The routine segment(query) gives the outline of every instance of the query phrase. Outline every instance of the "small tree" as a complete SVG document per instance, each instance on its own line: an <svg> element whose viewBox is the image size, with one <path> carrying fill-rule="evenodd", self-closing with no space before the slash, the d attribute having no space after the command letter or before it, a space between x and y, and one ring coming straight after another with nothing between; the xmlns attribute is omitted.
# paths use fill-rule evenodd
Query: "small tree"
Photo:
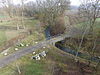
<svg viewBox="0 0 100 75"><path fill-rule="evenodd" d="M24 2L28 0L21 0L22 12L21 14L22 18L22 25L25 30L24 19L24 8L25 10L24 6Z"/></svg>
<svg viewBox="0 0 100 75"><path fill-rule="evenodd" d="M66 28L64 24L64 19L63 18L59 18L55 21L55 25L51 25L50 28L51 26L50 31L52 35L53 36L59 34L63 34L65 32ZM58 26L59 26L59 27L58 28Z"/></svg>

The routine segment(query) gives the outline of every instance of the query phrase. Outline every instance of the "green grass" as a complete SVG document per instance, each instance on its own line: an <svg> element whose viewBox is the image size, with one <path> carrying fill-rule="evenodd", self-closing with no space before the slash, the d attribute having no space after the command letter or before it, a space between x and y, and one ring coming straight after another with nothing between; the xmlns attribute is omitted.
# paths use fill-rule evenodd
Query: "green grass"
<svg viewBox="0 0 100 75"><path fill-rule="evenodd" d="M94 26L94 30L97 35L100 36L100 18L98 19L97 19ZM87 23L88 24L87 22L83 22L83 23L76 24L75 27L80 29L84 29L82 28L86 27ZM89 28L89 25L88 26Z"/></svg>
<svg viewBox="0 0 100 75"><path fill-rule="evenodd" d="M2 44L4 41L6 37L8 41L10 39L14 37L15 37L21 33L21 32L25 31L29 28L30 29L31 28L35 29L36 28L36 24L39 22L36 20L30 20L26 19L25 21L24 19L24 23L26 27L26 29L24 30L20 29L22 30L5 30L1 31L0 29L0 43ZM11 26L16 27L16 26L18 22L19 26L23 26L22 25L21 21L12 20L10 21L5 21L1 23L0 24L2 26ZM11 35L12 35L12 36L11 37Z"/></svg>
<svg viewBox="0 0 100 75"><path fill-rule="evenodd" d="M44 50L48 52L47 55L48 56L44 58L40 58L42 59L38 61L30 59L31 57L32 55L33 57L32 53L20 58L21 59L19 59L5 67L1 69L0 70L0 75L19 75L18 72L16 65L16 63L19 67L21 72L21 75L53 75L53 74L55 71L55 69L57 73L57 71L60 67L60 72L61 72L65 73L69 71L70 72L74 70L76 71L77 69L77 67L74 63L73 57L72 59L68 57L71 57L66 55L67 53L64 52L59 50L58 48L52 46L48 46L44 49L42 48L36 51L36 53L38 53Z"/></svg>
<svg viewBox="0 0 100 75"><path fill-rule="evenodd" d="M12 26L13 25L14 26L12 21L6 21L1 23L0 22L0 26Z"/></svg>
<svg viewBox="0 0 100 75"><path fill-rule="evenodd" d="M0 69L0 75L19 75L18 72L16 64L18 65L22 74L20 75L43 75L44 69L44 67L45 63L41 60L42 61L37 61L31 60L29 56L31 55L26 55L28 56L23 57L15 62L10 64L10 65L4 68Z"/></svg>
<svg viewBox="0 0 100 75"><path fill-rule="evenodd" d="M20 50L23 48L25 48L28 43L30 47L31 46L36 44L34 43L37 42L44 40L44 38L43 34L39 34L41 35L38 39L38 35L34 32L33 34L24 39L25 40L20 41L20 43L24 44L24 47L18 46L20 45L16 45L10 48L8 52L8 54L10 54L16 52L15 49L16 48L18 48ZM41 39L41 40L40 41L40 39Z"/></svg>
<svg viewBox="0 0 100 75"><path fill-rule="evenodd" d="M0 45L6 41L7 39L6 38L5 31L0 31Z"/></svg>
<svg viewBox="0 0 100 75"><path fill-rule="evenodd" d="M33 28L33 32L32 35L29 35L26 38L19 42L23 43L24 45L29 44L29 47L30 45L34 45L35 44L35 42L38 42L41 41L45 39L45 35L43 33L40 32L38 32L38 30L36 31L36 25L34 25L38 23L38 21L37 20L26 20L26 23L25 24L26 24L26 26L28 26L27 28L29 28L29 27ZM6 37L7 40L11 39L19 35L21 32L23 32L23 30L5 30L5 31L2 31L2 35L0 34L1 35L0 41L2 41ZM10 54L12 53L15 52L15 48L18 48L19 50L26 47L26 46L23 47L20 47L20 46L14 46L9 49L8 54ZM4 55L0 54L0 58L3 57ZM5 36L3 36L3 34L5 33ZM4 42L1 42L2 45ZM11 36L11 35L13 35ZM25 31L25 30L24 30Z"/></svg>
<svg viewBox="0 0 100 75"><path fill-rule="evenodd" d="M21 49L26 47L26 44L30 44L28 45L31 46L37 44L34 42L39 42L44 40L45 38L44 34L36 32L35 30L32 35L27 36L27 38L26 38L19 42L25 45L23 46L25 47L21 47L17 45L13 47L11 47L11 48L8 52L8 53L12 53L15 52L14 48L16 48Z"/></svg>
<svg viewBox="0 0 100 75"><path fill-rule="evenodd" d="M31 58L32 54L29 54L23 57L22 58L17 60L13 63L9 64L10 65L4 68L0 69L0 75L18 75L17 67L16 66L16 62L19 67L21 72L21 75L54 75L52 74L53 70L52 68L58 65L62 70L63 72L67 72L66 68L67 66L67 64L65 64L65 60L66 62L68 59L68 63L70 61L65 55L64 57L66 58L63 58L62 54L63 52L54 47L50 46L49 45L47 49L47 46L46 49L40 48L42 49L37 50L36 53L38 53L44 50L48 52L47 57L43 58L42 57L40 61L33 60L29 58ZM56 56L55 54L56 52Z"/></svg>
<svg viewBox="0 0 100 75"><path fill-rule="evenodd" d="M24 21L25 26L29 27L33 27L35 25L40 21L37 20L28 20Z"/></svg>
<svg viewBox="0 0 100 75"><path fill-rule="evenodd" d="M33 75L31 74L36 75L43 75L43 72L45 72L44 65L45 65L44 61L40 60L42 61L37 61L29 60L29 58L24 62L26 62L27 60L28 64L23 65L22 69L22 73L24 73L24 75Z"/></svg>
<svg viewBox="0 0 100 75"><path fill-rule="evenodd" d="M0 30L0 44L1 46L4 42L9 40L17 36L22 32L24 31L20 30L16 31L18 30Z"/></svg>
<svg viewBox="0 0 100 75"><path fill-rule="evenodd" d="M19 63L22 74L23 75L43 75L44 70L45 72L45 66L44 68L45 63L44 60L38 61L36 61L29 58L33 55L30 54L26 56L21 58L22 59L20 59L15 62ZM17 71L16 73L15 71L15 75L18 75Z"/></svg>
<svg viewBox="0 0 100 75"><path fill-rule="evenodd" d="M17 69L16 64L16 62L18 66L19 64L20 69L22 74L20 75L44 75L47 71L46 67L45 69L46 63L44 62L48 60L42 58L40 61L38 61L30 59L32 55L33 54L28 54L30 55L27 55L18 60L13 63L12 63L8 66L2 69L0 69L0 75L19 75ZM37 53L39 52L38 50ZM48 73L48 75L49 75L49 74Z"/></svg>
<svg viewBox="0 0 100 75"><path fill-rule="evenodd" d="M21 17L17 17L19 18L16 17L15 18L9 19L9 18L5 20L2 20L2 22L0 22L0 26L11 26L16 27L17 23L19 26L22 26L22 22ZM31 27L38 23L38 20L33 19L33 20L28 19L24 19L24 21L23 21L25 26L30 27L31 25Z"/></svg>
<svg viewBox="0 0 100 75"><path fill-rule="evenodd" d="M99 18L95 21L99 21L100 23L100 18Z"/></svg>
<svg viewBox="0 0 100 75"><path fill-rule="evenodd" d="M0 19L4 18L8 17L7 16L0 14Z"/></svg>

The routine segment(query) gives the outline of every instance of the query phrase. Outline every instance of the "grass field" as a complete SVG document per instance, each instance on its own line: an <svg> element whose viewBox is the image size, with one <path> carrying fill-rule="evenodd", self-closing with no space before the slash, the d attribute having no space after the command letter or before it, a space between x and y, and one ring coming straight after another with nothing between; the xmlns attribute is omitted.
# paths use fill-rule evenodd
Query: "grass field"
<svg viewBox="0 0 100 75"><path fill-rule="evenodd" d="M0 19L4 18L8 17L7 16L0 14Z"/></svg>
<svg viewBox="0 0 100 75"><path fill-rule="evenodd" d="M21 70L21 72L22 74L20 75L44 75L42 74L44 71L43 67L45 63L43 62L41 61L43 60L39 61L34 61L30 59L30 56L32 55L28 55L24 57L23 57L15 62L6 67L2 69L0 69L0 75L19 75L18 72L16 64L18 65Z"/></svg>
<svg viewBox="0 0 100 75"><path fill-rule="evenodd" d="M80 72L77 66L74 62L76 62L72 59L74 58L69 57L71 56L65 53L66 52L61 51L57 48L52 46L48 46L44 49L42 48L36 51L36 53L39 53L43 51L44 50L48 52L47 55L48 56L40 59L42 60L37 61L30 58L34 55L32 53L25 56L21 58L10 64L8 64L10 65L5 67L1 69L0 70L0 75L19 75L18 73L18 66L19 68L21 73L20 75L67 75L71 74L69 75L74 75L74 71L76 74L76 72ZM98 71L97 70L98 75L99 75L100 72Z"/></svg>
<svg viewBox="0 0 100 75"><path fill-rule="evenodd" d="M93 25L94 31L98 36L100 36L100 19L99 17L96 21L94 27ZM85 28L87 24L88 26L86 27L90 28L89 27L88 23L87 22L83 22L83 23L76 24L75 27L80 29L81 30L82 29L83 30L84 26ZM85 30L85 29L84 28L84 30Z"/></svg>
<svg viewBox="0 0 100 75"><path fill-rule="evenodd" d="M20 17L16 17L12 18L8 18L1 21L3 22L0 22L0 26L11 26L16 27L16 25L22 26L22 18ZM27 27L32 26L38 22L37 20L33 19L24 18L24 22L23 20L25 26L29 26Z"/></svg>
<svg viewBox="0 0 100 75"><path fill-rule="evenodd" d="M64 53L58 49L54 47L50 46L47 47L49 48L44 49L42 48L35 52L38 53L44 50L48 52L47 57L43 58L42 57L40 61L38 61L30 59L32 55L32 54L27 55L16 61L17 62L12 63L8 66L2 69L0 69L0 75L19 75L18 72L16 65L16 63L19 67L21 72L21 75L53 75L53 74L55 70L53 68L58 66L59 68L57 69L61 68L62 70L62 72L67 72L67 68L66 70L67 66L67 64L65 64L65 61L69 61L67 62L72 61L68 59L70 58L67 58L67 56L64 56L62 55L66 53ZM61 58L66 57L64 59ZM56 56L55 54L56 52Z"/></svg>
<svg viewBox="0 0 100 75"><path fill-rule="evenodd" d="M7 39L5 33L5 31L0 31L0 45L6 41Z"/></svg>
<svg viewBox="0 0 100 75"><path fill-rule="evenodd" d="M0 69L0 75L19 75L17 70L16 63L20 66L18 67L21 67L21 70L22 74L20 75L45 75L42 73L46 72L45 69L46 71L44 64L45 66L45 59L44 59L40 61L34 61L29 58L33 55L31 54L30 54L28 55L24 57L23 57L15 62L6 67L2 69ZM24 23L27 28L32 28L33 26L34 32L33 34L29 36L25 39L21 41L23 44L31 43L31 45L35 44L35 41L42 41L40 40L44 39L44 35L41 33L37 33L39 32L35 31L35 27L38 22L37 20L25 20ZM8 40L20 34L20 32L24 31L22 30L17 30L19 31L15 30L3 30L5 31L0 30L0 41L1 45L6 39ZM7 22L0 23L0 25L8 26L6 25L11 26L13 26L11 25L16 26L15 22L16 23L15 21L8 22L10 21L5 21ZM14 48L15 47L11 48L11 50L7 53L11 53L15 51ZM0 53L1 57L4 57L1 55ZM21 23L20 24L21 26Z"/></svg>
<svg viewBox="0 0 100 75"><path fill-rule="evenodd" d="M1 32L2 33L2 35L0 34L1 35L0 41L2 45L5 41L4 42L2 40L5 40L6 37L6 41L15 37L22 33L22 32L26 31L29 28L29 29L34 29L32 30L32 34L28 36L24 39L22 41L19 41L24 44L24 47L20 47L16 45L16 46L10 47L9 51L7 51L8 54L11 54L12 53L15 52L15 48L18 48L20 50L22 48L26 47L26 44L29 44L29 45L34 45L34 44L37 44L35 42L38 42L41 41L45 39L45 36L44 33L39 32L40 30L37 30L37 24L38 24L38 21L37 20L30 20L29 19L25 21L26 29L20 29L20 30L4 30ZM5 56L4 55L0 54L0 58ZM4 37L3 35L5 35ZM39 29L39 28L38 28ZM1 31L1 30L0 30Z"/></svg>
<svg viewBox="0 0 100 75"><path fill-rule="evenodd" d="M17 36L23 32L28 31L26 30L31 28L32 30L32 28L35 29L35 27L38 22L39 21L32 19L34 20L29 19L25 19L24 22L24 26L25 24L26 29L14 30L0 30L0 45L6 41ZM9 26L16 27L18 23L19 26L22 26L22 22L19 20L20 21L12 20L10 21L4 21L0 23L0 26Z"/></svg>
<svg viewBox="0 0 100 75"><path fill-rule="evenodd" d="M24 49L28 43L30 47L31 46L32 46L36 44L35 42L39 42L43 40L45 40L45 38L44 34L41 33L37 34L38 32L37 33L35 31L32 35L26 36L28 37L19 42L21 43L25 46L22 46L24 47L16 45L11 47L10 47L9 51L6 52L9 54L16 52L15 49L16 48L18 48L20 51L23 47ZM0 59L2 57L5 55L2 56L2 54L0 54L1 55ZM41 35L41 36L40 37L40 35ZM38 37L39 37L39 38L38 39Z"/></svg>
<svg viewBox="0 0 100 75"><path fill-rule="evenodd" d="M99 17L96 21L94 28L100 28L100 19ZM75 25L75 26L80 28L88 24L87 22L84 22L80 23Z"/></svg>

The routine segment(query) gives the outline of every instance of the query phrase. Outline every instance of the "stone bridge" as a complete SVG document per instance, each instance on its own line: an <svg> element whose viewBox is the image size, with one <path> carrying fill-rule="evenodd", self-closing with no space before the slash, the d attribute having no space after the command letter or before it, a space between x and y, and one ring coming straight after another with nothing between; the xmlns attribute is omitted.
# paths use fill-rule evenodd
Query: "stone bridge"
<svg viewBox="0 0 100 75"><path fill-rule="evenodd" d="M54 45L55 47L55 43L59 41L64 40L66 38L73 37L70 35L60 35L62 36L52 37L49 41L48 39L48 44Z"/></svg>

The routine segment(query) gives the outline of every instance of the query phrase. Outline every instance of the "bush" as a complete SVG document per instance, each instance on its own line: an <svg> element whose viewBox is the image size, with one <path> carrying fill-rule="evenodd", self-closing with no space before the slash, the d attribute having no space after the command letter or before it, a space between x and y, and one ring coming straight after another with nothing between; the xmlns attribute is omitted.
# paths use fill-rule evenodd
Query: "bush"
<svg viewBox="0 0 100 75"><path fill-rule="evenodd" d="M51 25L50 30L50 32L52 36L60 34L63 34L64 33L66 28L64 24L64 19L61 17L57 19L56 18L55 25Z"/></svg>

